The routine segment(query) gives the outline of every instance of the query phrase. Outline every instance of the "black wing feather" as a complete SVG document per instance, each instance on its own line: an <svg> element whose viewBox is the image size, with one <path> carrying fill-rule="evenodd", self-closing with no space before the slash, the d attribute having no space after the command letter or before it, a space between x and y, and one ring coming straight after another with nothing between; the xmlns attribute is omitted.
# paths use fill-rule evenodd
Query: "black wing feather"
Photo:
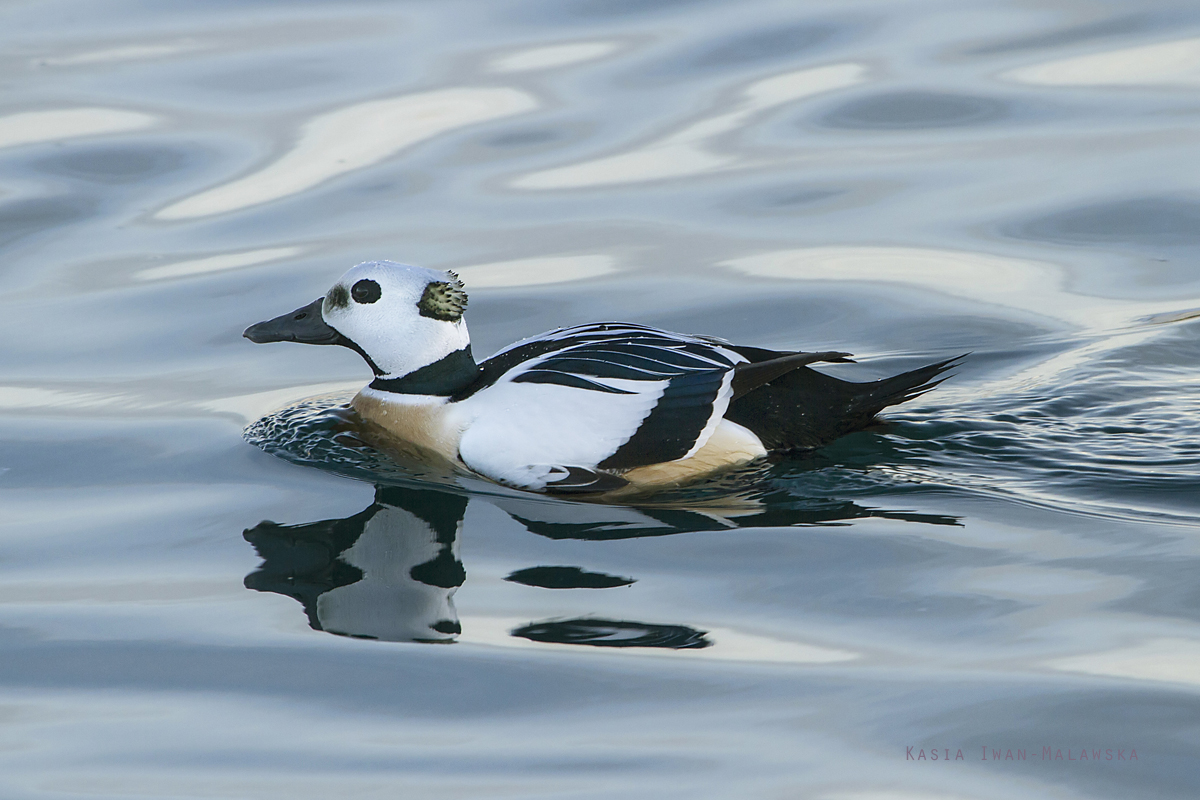
<svg viewBox="0 0 1200 800"><path fill-rule="evenodd" d="M799 352L745 364L740 364L735 367L735 375L732 382L733 400L738 398L793 370L811 363L821 362L832 363L853 363L849 353L830 351L812 353Z"/></svg>
<svg viewBox="0 0 1200 800"><path fill-rule="evenodd" d="M481 363L478 378L451 397L454 402L461 401L494 384L511 371L549 354L562 353L547 360L591 357L631 368L622 377L633 380L659 380L691 371L711 369L715 366L732 366L733 362L718 349L727 345L718 341L668 333L644 326L624 323L603 323L578 326L550 332L513 345ZM530 368L544 367L548 370L564 374L569 371L543 361ZM514 381L555 382L547 376L523 379L519 374ZM562 385L600 390L597 386L583 387L567 378ZM637 374L632 370L643 366L648 374ZM593 377L603 377L593 372L584 372Z"/></svg>
<svg viewBox="0 0 1200 800"><path fill-rule="evenodd" d="M515 383L538 383L559 385L574 388L618 394L636 394L633 392L610 386L574 374L552 370L532 369L518 375L511 380Z"/></svg>
<svg viewBox="0 0 1200 800"><path fill-rule="evenodd" d="M618 323L604 323L554 331L516 345L483 362L478 381L451 399L459 401L507 376L513 383L543 383L595 391L629 394L635 392L607 384L605 380L666 383L662 396L631 437L598 465L599 469L620 470L682 458L690 451L709 422L725 377L739 360L730 346L720 340L669 333L648 327ZM570 475L546 485L549 492L605 491L612 487L597 488L586 475Z"/></svg>
<svg viewBox="0 0 1200 800"><path fill-rule="evenodd" d="M709 421L725 375L727 370L708 370L672 379L655 406L630 438L598 466L604 469L625 469L679 459L688 453Z"/></svg>
<svg viewBox="0 0 1200 800"><path fill-rule="evenodd" d="M639 381L658 381L679 373L678 369L667 372L657 371L651 372L634 364L622 363L611 356L607 358L588 358L584 347L561 357L552 357L539 362L534 368L553 370L600 378L608 378Z"/></svg>

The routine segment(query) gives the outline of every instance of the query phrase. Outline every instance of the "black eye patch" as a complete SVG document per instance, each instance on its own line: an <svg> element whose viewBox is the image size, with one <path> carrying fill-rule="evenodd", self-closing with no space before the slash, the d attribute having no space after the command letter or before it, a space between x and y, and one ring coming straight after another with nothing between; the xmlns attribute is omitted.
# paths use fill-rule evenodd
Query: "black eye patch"
<svg viewBox="0 0 1200 800"><path fill-rule="evenodd" d="M381 289L378 283L373 280L367 279L363 279L355 283L351 290L351 296L357 302L363 304L370 304L376 302L381 296Z"/></svg>

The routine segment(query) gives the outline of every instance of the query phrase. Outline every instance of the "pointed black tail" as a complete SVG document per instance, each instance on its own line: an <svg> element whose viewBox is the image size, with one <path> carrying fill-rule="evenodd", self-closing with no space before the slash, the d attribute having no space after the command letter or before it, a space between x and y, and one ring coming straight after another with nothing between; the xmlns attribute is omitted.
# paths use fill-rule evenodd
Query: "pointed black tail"
<svg viewBox="0 0 1200 800"><path fill-rule="evenodd" d="M934 388L945 379L938 377L960 363L965 356L958 356L891 377L867 383L853 383L834 378L806 367L793 370L733 401L725 417L753 431L770 451L810 450L822 446L841 436L867 426L882 409L914 398Z"/></svg>
<svg viewBox="0 0 1200 800"><path fill-rule="evenodd" d="M869 387L870 391L855 398L858 403L873 416L887 406L898 404L915 398L931 390L944 381L945 377L938 377L951 368L960 364L967 354L965 354L888 378L865 384L850 384L854 386Z"/></svg>

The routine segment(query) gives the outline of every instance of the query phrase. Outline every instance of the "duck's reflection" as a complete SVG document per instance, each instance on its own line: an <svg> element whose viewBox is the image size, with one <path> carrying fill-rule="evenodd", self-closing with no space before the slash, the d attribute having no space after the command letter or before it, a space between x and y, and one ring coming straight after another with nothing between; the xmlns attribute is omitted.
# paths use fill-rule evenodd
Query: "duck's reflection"
<svg viewBox="0 0 1200 800"><path fill-rule="evenodd" d="M675 649L697 649L711 646L712 642L707 639L704 632L682 625L659 625L620 620L582 618L534 623L512 630L512 635L534 641L569 644L578 644L603 647L653 647Z"/></svg>
<svg viewBox="0 0 1200 800"><path fill-rule="evenodd" d="M826 498L800 500L781 491L777 495L766 494L753 501L713 507L698 506L693 508L612 506L587 503L549 502L538 499L496 497L488 499L532 533L552 539L612 540L753 527L787 527L843 523L850 520L868 518L892 519L933 524L958 524L952 517L862 507L850 501Z"/></svg>
<svg viewBox="0 0 1200 800"><path fill-rule="evenodd" d="M341 635L392 641L452 642L462 631L452 597L467 575L457 553L468 497L443 489L377 486L373 504L351 517L289 526L266 521L244 532L245 539L254 546L264 563L244 580L247 588L289 596L302 603L312 628ZM787 505L757 502L718 508L641 508L507 496L493 496L472 500L494 504L531 532L552 539L610 540L749 527L785 527L830 523L870 516L954 525L952 518L868 509L848 501L814 500ZM510 631L510 635L534 641L609 647L703 648L711 645L704 632L682 625L586 617L530 623ZM610 588L631 585L636 579L573 567L539 565L512 572L506 580L526 586L551 589Z"/></svg>
<svg viewBox="0 0 1200 800"><path fill-rule="evenodd" d="M578 588L610 588L631 585L636 579L615 576L603 573L585 571L578 567L548 566L539 566L516 571L509 575L505 580L534 587L559 589Z"/></svg>
<svg viewBox="0 0 1200 800"><path fill-rule="evenodd" d="M447 492L377 486L375 501L365 510L349 518L289 526L266 521L244 532L244 538L254 546L264 563L244 580L247 588L287 595L301 602L314 629L349 636L397 641L450 642L462 631L452 597L467 575L458 556L458 536L468 499Z"/></svg>

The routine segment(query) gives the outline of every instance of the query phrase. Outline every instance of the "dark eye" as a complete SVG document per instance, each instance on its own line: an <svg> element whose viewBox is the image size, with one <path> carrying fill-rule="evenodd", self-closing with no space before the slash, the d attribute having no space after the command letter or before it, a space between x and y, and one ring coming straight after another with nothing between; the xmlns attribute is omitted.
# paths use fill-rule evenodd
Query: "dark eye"
<svg viewBox="0 0 1200 800"><path fill-rule="evenodd" d="M355 283L351 290L351 296L357 303L368 304L376 302L381 297L381 289L378 283L369 279L363 279Z"/></svg>

